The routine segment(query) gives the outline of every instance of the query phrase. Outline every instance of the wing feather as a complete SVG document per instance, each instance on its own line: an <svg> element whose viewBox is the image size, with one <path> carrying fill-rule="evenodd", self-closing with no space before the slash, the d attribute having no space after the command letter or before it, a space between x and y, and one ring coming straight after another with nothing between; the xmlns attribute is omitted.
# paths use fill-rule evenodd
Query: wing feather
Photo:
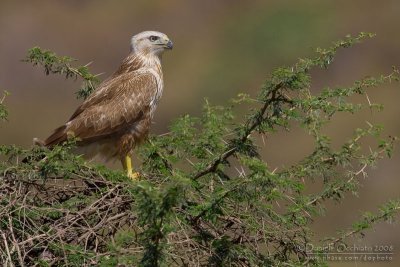
<svg viewBox="0 0 400 267"><path fill-rule="evenodd" d="M54 145L66 140L70 133L84 141L106 136L120 131L132 126L137 121L148 112L151 100L157 89L157 81L155 77L152 73L143 71L141 72L135 71L116 76L102 84L74 113L64 127L59 127L45 142L46 146Z"/></svg>

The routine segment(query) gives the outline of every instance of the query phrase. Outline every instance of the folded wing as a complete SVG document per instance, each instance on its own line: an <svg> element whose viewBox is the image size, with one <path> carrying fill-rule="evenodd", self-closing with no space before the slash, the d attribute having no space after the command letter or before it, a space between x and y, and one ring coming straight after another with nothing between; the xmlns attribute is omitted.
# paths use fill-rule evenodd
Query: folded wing
<svg viewBox="0 0 400 267"><path fill-rule="evenodd" d="M45 146L52 146L65 141L70 134L79 138L82 142L89 141L117 133L130 127L149 111L150 104L153 99L157 89L157 81L154 75L149 72L135 72L125 73L105 82L86 100L83 103L74 113L66 124L56 129L52 135L45 140Z"/></svg>

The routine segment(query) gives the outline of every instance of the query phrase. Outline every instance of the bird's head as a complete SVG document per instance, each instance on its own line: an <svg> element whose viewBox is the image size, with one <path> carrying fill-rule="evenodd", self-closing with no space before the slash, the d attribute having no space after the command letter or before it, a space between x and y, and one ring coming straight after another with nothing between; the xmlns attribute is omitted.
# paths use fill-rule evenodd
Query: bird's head
<svg viewBox="0 0 400 267"><path fill-rule="evenodd" d="M167 35L160 32L154 31L145 31L140 33L133 36L131 40L131 48L133 53L140 53L147 54L151 53L155 55L160 56L166 49L168 50L172 49L173 45L172 41L168 37Z"/></svg>

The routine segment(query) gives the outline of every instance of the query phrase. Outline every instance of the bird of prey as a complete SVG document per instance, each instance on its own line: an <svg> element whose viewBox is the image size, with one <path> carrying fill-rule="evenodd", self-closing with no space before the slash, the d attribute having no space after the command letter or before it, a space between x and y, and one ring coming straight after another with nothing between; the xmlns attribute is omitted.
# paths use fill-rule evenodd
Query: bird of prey
<svg viewBox="0 0 400 267"><path fill-rule="evenodd" d="M130 154L133 148L144 140L148 134L154 113L163 91L163 75L161 67L161 59L164 51L172 49L173 43L165 34L154 31L145 31L133 36L131 40L131 52L114 74L100 84L97 88L76 110L68 121L63 125L55 130L44 142L37 139L33 140L35 143L50 147L62 143L72 136L77 137L77 153L81 154L90 159L98 156L104 160L119 159L130 178L136 179L139 174L133 171Z"/></svg>

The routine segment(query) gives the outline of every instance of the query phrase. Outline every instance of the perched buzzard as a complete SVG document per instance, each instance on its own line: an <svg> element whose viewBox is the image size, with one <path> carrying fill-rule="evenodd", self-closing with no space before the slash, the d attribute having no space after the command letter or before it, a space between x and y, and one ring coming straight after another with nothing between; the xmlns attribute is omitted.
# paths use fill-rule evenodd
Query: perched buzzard
<svg viewBox="0 0 400 267"><path fill-rule="evenodd" d="M135 179L138 174L133 172L130 153L135 146L144 140L148 133L155 110L163 90L163 75L161 67L161 58L164 51L173 47L173 43L165 34L154 31L146 31L133 36L131 40L131 53L122 63L118 70L110 77L100 84L96 90L77 108L67 123L57 129L43 142L36 139L36 143L49 147L59 144L67 140L70 135L78 138L78 144L77 153L83 154L86 158L92 158L99 155L103 160L120 159L129 177Z"/></svg>

